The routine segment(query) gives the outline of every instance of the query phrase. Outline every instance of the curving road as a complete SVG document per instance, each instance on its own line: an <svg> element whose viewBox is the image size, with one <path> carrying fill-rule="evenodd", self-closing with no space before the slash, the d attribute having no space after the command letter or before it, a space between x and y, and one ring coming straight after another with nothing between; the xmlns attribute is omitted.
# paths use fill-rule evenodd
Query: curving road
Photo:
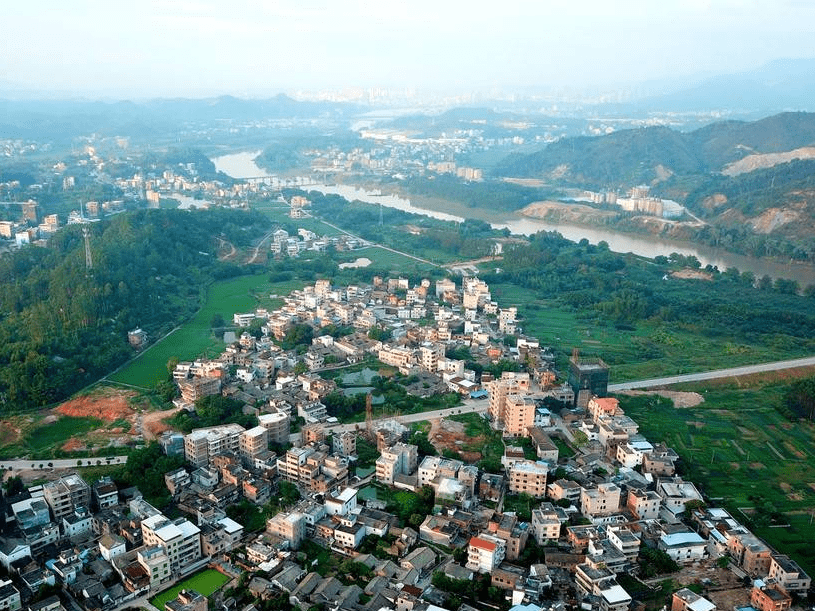
<svg viewBox="0 0 815 611"><path fill-rule="evenodd" d="M796 359L758 364L690 374L680 375L614 384L608 386L609 392L646 388L689 382L693 382L716 379L748 375L765 372L775 371L800 367L815 366L815 356Z"/></svg>

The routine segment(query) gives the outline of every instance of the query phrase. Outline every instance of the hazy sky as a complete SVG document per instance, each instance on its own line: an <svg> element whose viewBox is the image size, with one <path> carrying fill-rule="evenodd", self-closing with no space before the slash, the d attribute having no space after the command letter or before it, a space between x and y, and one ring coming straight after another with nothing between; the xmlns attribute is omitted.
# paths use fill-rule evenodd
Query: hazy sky
<svg viewBox="0 0 815 611"><path fill-rule="evenodd" d="M615 86L639 81L708 72L739 72L781 57L815 57L815 2L808 0L503 0L492 2L477 0L216 0L49 0L1 0L0 5L0 92L10 86L77 94L141 97L214 94L263 95L280 91L331 89L374 86L467 91L493 88Z"/></svg>

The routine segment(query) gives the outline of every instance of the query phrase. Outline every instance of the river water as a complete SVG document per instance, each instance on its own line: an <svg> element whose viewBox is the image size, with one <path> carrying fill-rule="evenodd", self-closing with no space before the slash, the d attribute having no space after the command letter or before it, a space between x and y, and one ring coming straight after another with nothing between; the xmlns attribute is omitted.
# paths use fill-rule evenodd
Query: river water
<svg viewBox="0 0 815 611"><path fill-rule="evenodd" d="M560 223L552 223L512 213L501 214L479 209L467 209L468 216L488 221L494 228L508 228L513 234L531 235L539 231L557 231L567 239L577 242L584 238L594 245L604 240L612 251L623 253L632 253L651 258L660 255L669 255L674 252L697 257L703 266L712 265L721 270L734 267L742 271L751 271L758 277L767 275L773 278L785 278L797 281L801 287L815 283L815 266L791 262L787 264L775 261L744 256L704 246L672 241L653 236L623 233L610 228L572 225ZM465 217L415 205L410 200L401 196L370 191L355 186L338 184L330 185L311 183L311 178L300 178L295 182L306 189L328 194L337 194L349 200L355 200L384 206L447 221L461 222ZM254 160L261 151L249 151L212 158L217 169L234 178L264 177L277 178L256 165Z"/></svg>

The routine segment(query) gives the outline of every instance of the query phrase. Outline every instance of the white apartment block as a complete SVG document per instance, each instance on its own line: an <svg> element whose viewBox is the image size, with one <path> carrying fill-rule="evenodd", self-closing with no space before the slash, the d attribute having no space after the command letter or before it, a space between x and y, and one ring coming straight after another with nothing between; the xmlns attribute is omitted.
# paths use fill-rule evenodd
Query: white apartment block
<svg viewBox="0 0 815 611"><path fill-rule="evenodd" d="M499 566L504 559L506 554L506 542L502 539L492 535L486 534L482 534L476 537L472 537L469 541L466 568L475 571L489 573Z"/></svg>
<svg viewBox="0 0 815 611"><path fill-rule="evenodd" d="M165 552L169 558L171 571L176 572L201 558L201 546L200 529L186 519L180 518L172 521L161 514L144 519L141 523L143 541L146 546L160 546Z"/></svg>
<svg viewBox="0 0 815 611"><path fill-rule="evenodd" d="M408 475L416 471L418 462L418 448L410 444L405 444L400 442L382 452L376 463L376 477L378 481L392 485L394 481L394 476L398 474L403 474Z"/></svg>
<svg viewBox="0 0 815 611"><path fill-rule="evenodd" d="M537 508L532 511L531 525L534 538L540 545L544 545L548 541L555 541L560 538L561 522L556 511L549 511L539 508Z"/></svg>
<svg viewBox="0 0 815 611"><path fill-rule="evenodd" d="M245 430L242 426L235 424L228 424L209 428L196 429L184 437L185 455L186 460L196 467L205 466L213 456L226 452L238 453L240 444L240 436Z"/></svg>

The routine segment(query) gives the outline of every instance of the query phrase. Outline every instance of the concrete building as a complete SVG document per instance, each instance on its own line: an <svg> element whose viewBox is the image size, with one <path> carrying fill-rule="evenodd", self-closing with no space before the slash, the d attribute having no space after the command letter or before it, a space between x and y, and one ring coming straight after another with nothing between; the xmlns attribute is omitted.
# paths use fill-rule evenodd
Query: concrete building
<svg viewBox="0 0 815 611"><path fill-rule="evenodd" d="M609 377L608 366L600 359L582 359L573 356L570 360L570 369L569 382L574 392L577 407L587 407L592 396L604 397L607 393Z"/></svg>
<svg viewBox="0 0 815 611"><path fill-rule="evenodd" d="M399 442L385 450L383 450L376 462L376 476L377 480L389 485L393 485L395 476L400 474L409 475L416 471L418 464L418 448L414 445Z"/></svg>
<svg viewBox="0 0 815 611"><path fill-rule="evenodd" d="M54 482L49 482L43 485L43 497L50 507L55 519L59 521L64 517L73 513L77 507L90 507L91 495L91 490L87 483L77 474L70 474Z"/></svg>
<svg viewBox="0 0 815 611"><path fill-rule="evenodd" d="M22 607L20 593L10 580L0 580L0 610L16 611Z"/></svg>
<svg viewBox="0 0 815 611"><path fill-rule="evenodd" d="M206 597L199 593L193 590L182 589L176 598L168 601L165 604L166 611L207 611L208 607L208 601Z"/></svg>
<svg viewBox="0 0 815 611"><path fill-rule="evenodd" d="M258 415L259 425L268 431L268 442L281 445L288 443L290 431L290 418L285 412L279 411Z"/></svg>
<svg viewBox="0 0 815 611"><path fill-rule="evenodd" d="M357 433L350 431L339 433L335 433L332 438L332 449L334 453L340 456L349 457L356 455L356 449Z"/></svg>
<svg viewBox="0 0 815 611"><path fill-rule="evenodd" d="M245 430L242 426L235 424L228 424L219 426L197 429L185 436L185 459L196 467L206 466L212 457L225 452L238 453L240 445L240 436Z"/></svg>
<svg viewBox="0 0 815 611"><path fill-rule="evenodd" d="M239 434L239 452L245 463L251 465L258 456L268 451L269 441L268 429L260 425L244 431Z"/></svg>
<svg viewBox="0 0 815 611"><path fill-rule="evenodd" d="M779 588L763 585L756 585L751 589L750 600L750 604L758 611L785 611L791 607L792 601L791 597Z"/></svg>
<svg viewBox="0 0 815 611"><path fill-rule="evenodd" d="M509 491L516 494L524 493L536 498L543 498L546 494L548 470L548 466L544 463L525 460L520 460L513 463L509 470Z"/></svg>
<svg viewBox="0 0 815 611"><path fill-rule="evenodd" d="M692 591L687 588L682 588L672 595L671 611L716 611L716 605L710 601Z"/></svg>
<svg viewBox="0 0 815 611"><path fill-rule="evenodd" d="M661 536L658 542L658 548L668 554L672 559L678 563L688 563L703 559L707 554L707 544L705 540L695 532L683 532L679 533L667 534Z"/></svg>
<svg viewBox="0 0 815 611"><path fill-rule="evenodd" d="M505 435L516 437L526 436L529 428L533 427L536 410L536 404L531 396L515 394L511 394L506 397L503 414L503 426Z"/></svg>
<svg viewBox="0 0 815 611"><path fill-rule="evenodd" d="M530 374L520 372L503 372L501 378L489 381L484 385L489 394L489 403L488 412L495 428L504 428L506 416L507 399L511 395L525 396L530 390ZM517 417L526 416L525 412L521 414L513 413L513 428L519 428ZM531 418L526 426L534 425L534 406L533 408Z"/></svg>
<svg viewBox="0 0 815 611"><path fill-rule="evenodd" d="M730 537L728 544L728 551L734 562L752 577L764 577L768 575L772 560L772 551L766 544L753 534L749 533L737 533Z"/></svg>
<svg viewBox="0 0 815 611"><path fill-rule="evenodd" d="M596 517L610 515L619 511L621 490L616 484L608 482L599 484L596 488L583 488L581 492L580 503L581 501L581 513L590 519Z"/></svg>
<svg viewBox="0 0 815 611"><path fill-rule="evenodd" d="M92 496L95 507L101 510L118 505L118 490L115 484L110 477L104 476L92 485Z"/></svg>
<svg viewBox="0 0 815 611"><path fill-rule="evenodd" d="M183 402L189 405L194 405L197 400L207 396L215 395L221 392L221 380L216 377L196 377L191 379L181 380L177 383L181 394L181 398Z"/></svg>
<svg viewBox="0 0 815 611"><path fill-rule="evenodd" d="M811 579L801 568L798 564L787 556L783 555L773 555L771 561L769 571L769 578L774 580L788 594L795 593L804 596L811 586Z"/></svg>
<svg viewBox="0 0 815 611"><path fill-rule="evenodd" d="M553 509L545 509L541 507L533 510L531 519L532 533L535 539L539 545L545 545L547 541L555 541L559 540L562 523L557 511Z"/></svg>
<svg viewBox="0 0 815 611"><path fill-rule="evenodd" d="M306 520L302 513L296 512L280 512L267 521L267 532L271 534L276 535L288 543L289 547L294 550L298 549L300 545L306 536Z"/></svg>
<svg viewBox="0 0 815 611"><path fill-rule="evenodd" d="M168 557L171 572L177 572L201 558L201 548L200 529L186 519L181 518L171 521L162 514L158 514L142 520L141 525L143 542L147 546L158 546L162 548Z"/></svg>
<svg viewBox="0 0 815 611"><path fill-rule="evenodd" d="M659 511L661 503L661 498L655 491L646 491L635 488L630 488L628 494L626 506L638 520L644 520L657 519L659 515Z"/></svg>
<svg viewBox="0 0 815 611"><path fill-rule="evenodd" d="M468 547L468 553L466 567L471 570L480 572L489 573L499 566L504 559L506 551L506 545L503 540L495 536L487 534L483 534L471 538Z"/></svg>

